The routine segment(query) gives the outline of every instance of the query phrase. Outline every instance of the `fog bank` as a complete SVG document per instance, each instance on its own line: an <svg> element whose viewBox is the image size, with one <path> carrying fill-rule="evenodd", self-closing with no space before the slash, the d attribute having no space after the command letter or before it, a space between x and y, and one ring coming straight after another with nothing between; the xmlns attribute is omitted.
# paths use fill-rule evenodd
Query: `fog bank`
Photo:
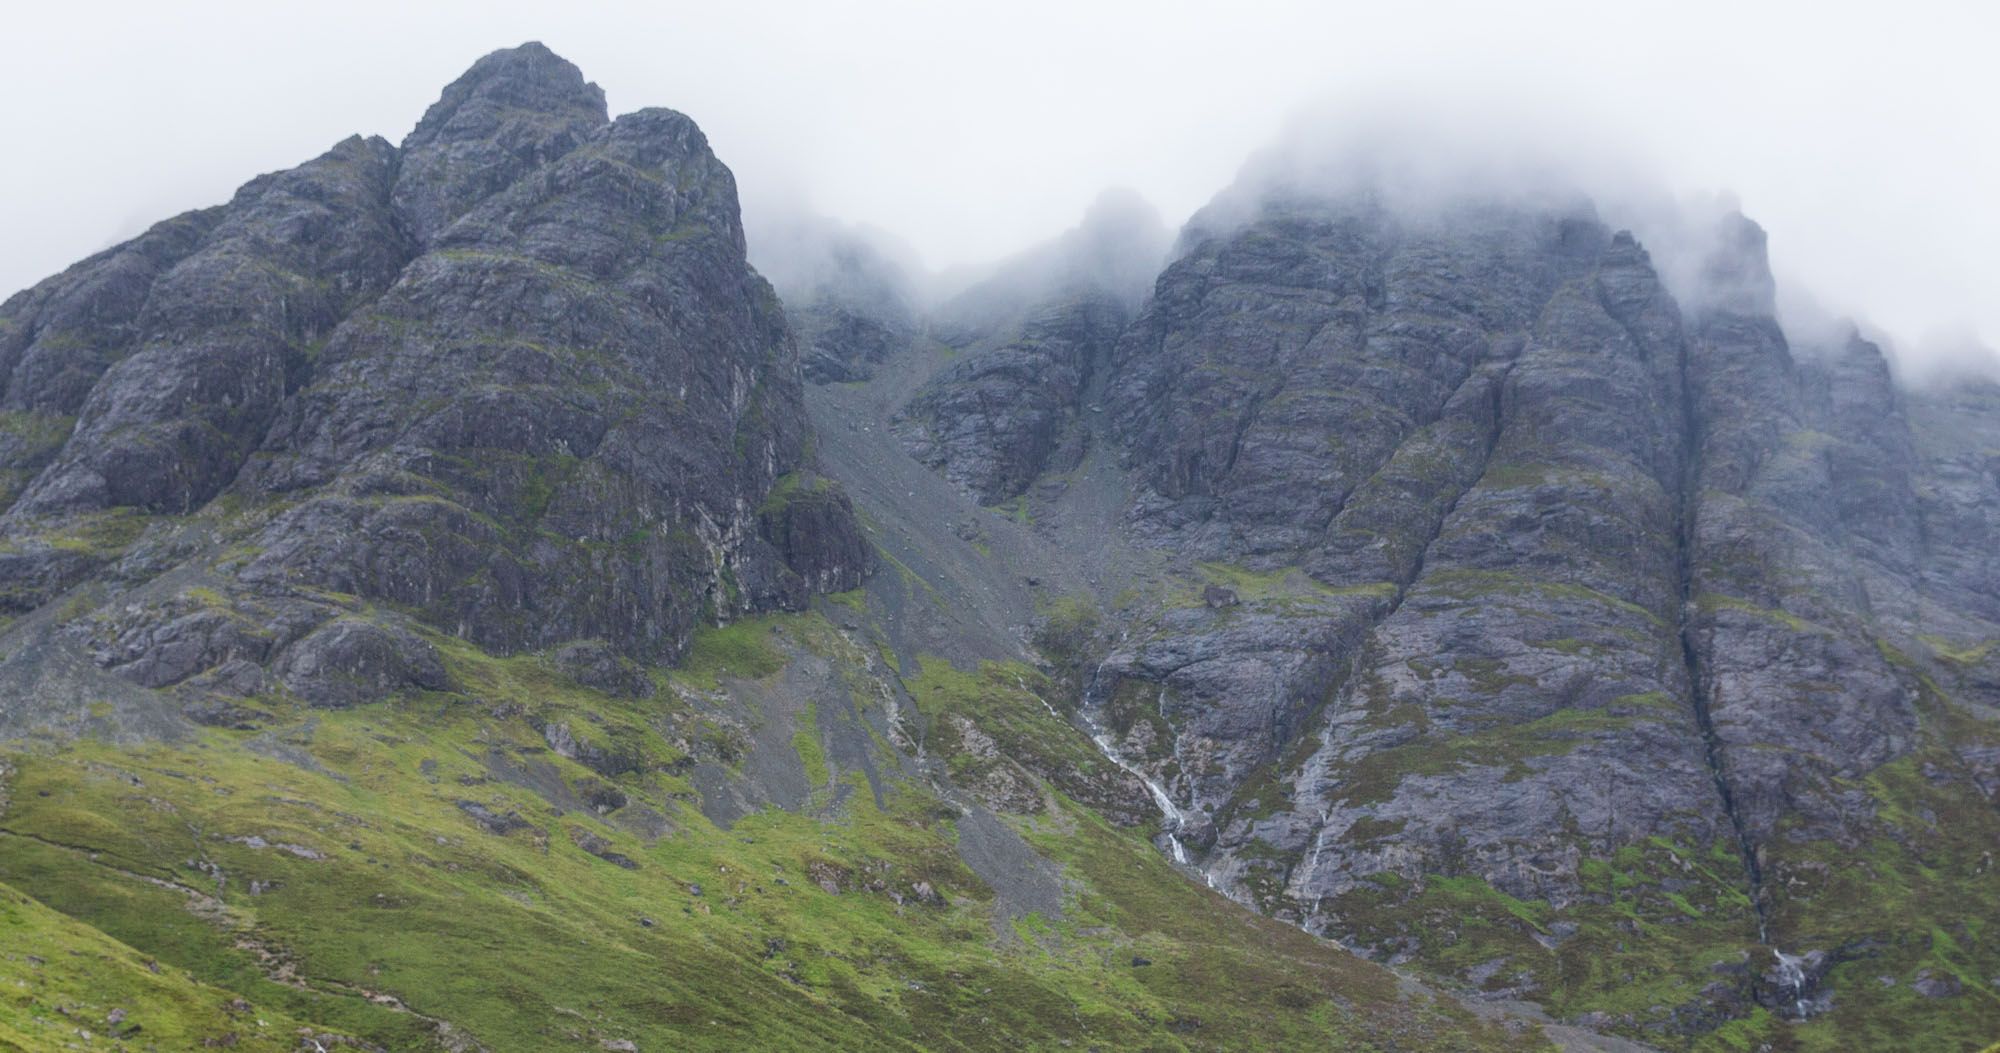
<svg viewBox="0 0 2000 1053"><path fill-rule="evenodd" d="M1247 156L1277 139L1303 106L1362 110L1414 94L1478 108L1495 97L1518 102L1535 137L1565 139L1589 158L1613 138L1670 200L1727 192L1767 229L1780 284L1806 289L1833 314L1863 317L1916 358L2000 340L2000 203L2000 139L1990 100L2000 96L2000 65L1989 61L1995 16L1971 3L1906 3L1888 9L1709 3L1336 5L1253 0L1234 5L1036 0L1000 5L613 2L562 12L527 2L360 3L332 9L245 3L44 5L12 12L10 62L0 66L0 128L14 161L0 176L0 287L9 293L171 212L220 201L252 174L297 164L354 131L400 138L444 85L483 52L539 38L606 88L614 112L661 103L694 115L740 180L752 230L764 206L792 201L847 225L893 233L919 274L1000 259L1071 229L1104 186L1130 186L1175 227L1233 179Z"/></svg>

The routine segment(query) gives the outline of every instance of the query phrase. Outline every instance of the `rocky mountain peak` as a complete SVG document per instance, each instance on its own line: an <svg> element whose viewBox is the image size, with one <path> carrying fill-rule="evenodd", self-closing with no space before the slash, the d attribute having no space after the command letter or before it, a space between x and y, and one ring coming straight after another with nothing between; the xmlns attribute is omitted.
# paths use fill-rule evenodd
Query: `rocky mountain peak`
<svg viewBox="0 0 2000 1053"><path fill-rule="evenodd" d="M603 90L593 82L586 82L580 69L538 42L529 42L517 47L497 50L481 58L444 89L438 101L430 106L403 145L407 147L452 138L478 138L488 134L506 118L539 113L557 121L569 116L593 117L596 125L607 121Z"/></svg>
<svg viewBox="0 0 2000 1053"><path fill-rule="evenodd" d="M254 179L224 208L146 236L20 298L27 330L53 338L17 357L61 359L88 389L73 421L52 416L16 445L0 583L10 609L24 612L108 567L144 536L156 543L98 597L117 606L91 633L54 634L16 674L46 688L44 657L85 649L98 669L199 705L279 690L319 705L346 705L446 683L426 634L446 632L502 652L598 640L623 660L669 661L685 652L697 625L783 607L856 584L870 563L844 495L812 470L792 347L776 297L746 263L734 179L689 117L651 108L606 123L602 92L542 46L529 45L487 56L449 88L398 152L379 139L350 139L302 167ZM119 295L60 335L49 328L76 293L110 281ZM101 548L61 542L108 517L123 525ZM322 589L383 606L360 614ZM173 590L201 581L199 612ZM253 623L285 626L268 637L236 631ZM191 534L158 515L201 517Z"/></svg>
<svg viewBox="0 0 2000 1053"><path fill-rule="evenodd" d="M1063 236L1061 249L1066 273L1063 284L1103 289L1134 307L1151 289L1172 237L1155 206L1129 188L1108 188L1092 201L1079 225Z"/></svg>
<svg viewBox="0 0 2000 1053"><path fill-rule="evenodd" d="M534 42L485 55L443 92L402 144L401 167L394 197L396 214L419 243L427 243L476 202L507 185L526 171L563 155L608 119L603 90L584 79L580 69Z"/></svg>
<svg viewBox="0 0 2000 1053"><path fill-rule="evenodd" d="M2000 945L1980 926L2000 913L2000 386L1899 387L1887 353L1850 326L1778 324L1765 233L1730 201L1636 206L1405 137L1262 158L1183 229L1171 258L1159 214L1129 191L1103 194L1072 228L926 305L888 240L812 217L765 221L751 269L734 178L687 115L654 108L607 120L601 91L543 46L494 52L449 87L400 148L360 136L83 262L0 305L0 877L61 900L170 964L240 984L237 959L190 953L187 913L257 922L213 934L305 987L292 1008L371 1024L371 1048L418 1048L403 1028L428 1021L443 1048L970 1047L1541 1048L1532 1027L1433 1029L1418 977L1672 1050L1978 1049L2000 1028ZM994 955L997 941L1058 939L1075 954ZM167 897L141 912L105 887Z"/></svg>
<svg viewBox="0 0 2000 1053"><path fill-rule="evenodd" d="M1766 233L1761 226L1733 208L1714 220L1707 233L1709 243L1700 263L1700 287L1691 296L1694 309L1759 317L1773 317L1776 313L1776 283L1770 269Z"/></svg>

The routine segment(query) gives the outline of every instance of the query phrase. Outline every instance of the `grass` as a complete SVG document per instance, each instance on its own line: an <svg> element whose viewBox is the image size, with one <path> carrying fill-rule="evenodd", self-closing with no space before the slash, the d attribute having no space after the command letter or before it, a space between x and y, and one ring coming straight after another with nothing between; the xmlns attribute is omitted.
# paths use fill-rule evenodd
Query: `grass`
<svg viewBox="0 0 2000 1053"><path fill-rule="evenodd" d="M0 881L35 898L7 900L53 942L101 956L116 999L167 1048L187 1048L236 1018L220 1007L241 996L269 1026L243 1042L309 1025L399 1050L438 1047L443 1027L498 1050L597 1050L623 1039L643 1049L1005 1049L1536 1048L1536 1043L1398 990L1390 974L1196 887L1164 862L1140 832L1118 828L1052 783L1041 791L1054 810L1002 818L1062 870L1063 908L996 928L1001 893L969 867L960 850L960 807L886 762L882 805L858 791L798 814L767 807L718 826L699 811L691 767L714 755L702 735L727 725L709 685L777 674L788 662L833 660L864 676L813 614L746 621L698 634L690 660L650 700L616 700L567 681L539 656L494 657L460 641L437 641L461 693L416 694L357 709L312 711L264 698L273 719L260 731L203 730L182 741L119 745L89 739L11 754L0 832ZM926 716L961 715L1017 755L1075 771L1095 755L1084 738L1033 700L1032 670L993 662L969 671L929 658L907 686ZM808 711L784 754L821 787L863 786L818 739L819 712ZM559 720L589 750L624 758L608 773L555 753L543 731ZM0 992L38 982L8 939L0 953ZM69 979L32 997L95 1010L113 998L73 996ZM148 991L144 960L157 961L169 987ZM0 1027L42 1026L11 1007ZM855 690L855 705L879 704L879 694Z"/></svg>
<svg viewBox="0 0 2000 1053"><path fill-rule="evenodd" d="M1199 583L1229 588L1243 603L1291 606L1323 599L1346 597L1393 598L1398 588L1391 582L1375 582L1343 587L1329 586L1292 567L1269 571L1257 571L1227 563L1203 562L1195 567ZM1202 589L1196 588L1179 600L1182 605L1198 605L1203 602Z"/></svg>
<svg viewBox="0 0 2000 1053"><path fill-rule="evenodd" d="M0 883L0 1048L15 1050L59 1049L198 1049L206 1045L253 1051L297 1050L301 1033L325 1034L284 1013L251 1004L230 991L200 982L184 970L162 966L158 961L44 905L13 888Z"/></svg>
<svg viewBox="0 0 2000 1053"><path fill-rule="evenodd" d="M1722 610L1735 611L1778 623L1797 633L1828 632L1825 628L1783 610L1761 607L1741 598L1718 593L1709 592L1700 594L1696 599L1697 606L1707 615Z"/></svg>
<svg viewBox="0 0 2000 1053"><path fill-rule="evenodd" d="M1959 644L1945 637L1925 634L1917 637L1939 658L1954 665L1963 666L1975 665L1982 662L2000 646L2000 640L1990 639L1964 644Z"/></svg>
<svg viewBox="0 0 2000 1053"><path fill-rule="evenodd" d="M1502 781L1515 781L1533 773L1533 758L1565 754L1590 742L1626 732L1638 724L1657 721L1675 705L1667 696L1658 693L1622 696L1604 708L1590 709L1564 708L1521 724L1505 723L1458 734L1429 731L1400 746L1371 751L1342 773L1343 795L1351 804L1387 800L1406 776L1438 774L1470 767L1497 767L1507 770ZM1495 689L1520 678L1495 678L1488 669L1482 689Z"/></svg>
<svg viewBox="0 0 2000 1053"><path fill-rule="evenodd" d="M22 538L17 535L0 544L0 551L19 551L25 541L30 545L39 545L100 560L108 560L119 554L136 540L153 518L131 508L119 508L77 515L56 522L47 529Z"/></svg>

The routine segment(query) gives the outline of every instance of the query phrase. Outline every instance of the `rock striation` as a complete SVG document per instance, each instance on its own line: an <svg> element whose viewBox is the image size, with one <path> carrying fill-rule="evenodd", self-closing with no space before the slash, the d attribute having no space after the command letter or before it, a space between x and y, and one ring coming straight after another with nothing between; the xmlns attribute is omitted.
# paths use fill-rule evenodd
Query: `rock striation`
<svg viewBox="0 0 2000 1053"><path fill-rule="evenodd" d="M1021 495L1035 478L1070 471L1081 460L1089 432L1080 424L1092 401L1090 393L1102 389L1113 346L1131 320L1166 250L1167 232L1152 207L1128 192L1110 191L1094 202L1079 225L1058 239L1011 260L940 307L931 328L936 338L957 354L902 407L896 424L908 451L986 505L995 505Z"/></svg>
<svg viewBox="0 0 2000 1053"><path fill-rule="evenodd" d="M481 58L398 145L358 137L100 254L0 304L0 738L248 736L229 748L312 772L313 727L406 706L473 722L442 808L470 833L536 846L497 880L525 907L524 874L571 847L588 866L655 874L687 860L649 849L672 832L748 846L728 828L761 809L811 819L798 888L892 903L853 931L965 941L959 910L985 897L1005 939L1024 916L1129 920L1141 899L1175 921L1255 922L1319 960L1337 950L1183 885L1181 876L1368 957L1666 1049L1965 1048L1997 1031L1994 855L2000 816L2000 383L1973 375L1913 386L1859 330L1804 337L1781 322L1761 228L1736 212L1626 228L1580 194L1459 190L1416 204L1393 188L1247 175L1178 234L1129 193L1102 197L1076 228L927 306L886 243L815 220L773 226L751 267L733 178L687 116L653 108L610 119L601 90L533 43ZM843 1006L869 1026L949 1024L924 981L869 979L913 1001ZM1119 1005L1093 1014L1102 1034L1198 1033L1202 1022ZM717 925L753 894L726 864L683 887ZM824 1016L812 964L772 973L784 1013ZM1019 1037L1070 1018L978 981ZM876 838L909 874L832 861L839 840ZM1066 837L1133 842L1136 827L1179 869L1117 849L1063 855ZM391 755L337 742L319 748L352 773ZM1380 984L1367 1006L1410 1001L1384 970L1347 961ZM729 626L863 586L809 616ZM53 789L31 809L59 833L74 817ZM1228 940L1160 941L1177 965ZM818 954L800 961L927 961L923 954ZM806 934L758 932L765 962ZM539 797L483 799L490 780ZM437 757L401 775L437 783ZM1171 893L1118 876L1164 874Z"/></svg>
<svg viewBox="0 0 2000 1053"><path fill-rule="evenodd" d="M1704 1041L1763 1006L1794 1019L1828 1011L1869 1017L1868 969L1911 967L1933 951L1909 926L1961 926L1987 858L1971 846L1992 831L1994 574L2000 493L1990 461L1995 385L1979 378L1928 391L1900 385L1880 348L1860 337L1794 346L1777 317L1762 230L1739 214L1686 222L1670 243L1702 250L1669 270L1583 198L1461 198L1412 210L1366 190L1279 184L1236 189L1192 221L1142 309L1097 330L1044 313L1009 343L938 371L903 411L910 451L989 505L1026 493L1025 516L1060 509L1037 500L1090 442L1112 444L1131 480L1118 526L1172 568L1149 602L1130 578L1094 589L1111 618L1075 704L1161 796L1162 838L1215 886L1346 945L1670 1044ZM1959 901L1949 909L1917 906L1914 887ZM1695 274L1695 286L1669 289L1667 272Z"/></svg>
<svg viewBox="0 0 2000 1053"><path fill-rule="evenodd" d="M442 634L502 653L598 641L622 658L651 664L679 658L697 626L758 611L801 608L811 595L856 587L872 561L846 498L810 461L795 346L775 293L747 264L733 178L688 117L657 108L608 119L601 90L539 43L487 55L450 86L401 146L354 137L304 166L251 181L226 205L173 219L12 299L0 310L9 490L0 591L9 612L25 616L71 590L103 613L47 632L88 648L98 665L149 688L173 688L200 703L282 689L321 705L346 705L448 684L433 640Z"/></svg>

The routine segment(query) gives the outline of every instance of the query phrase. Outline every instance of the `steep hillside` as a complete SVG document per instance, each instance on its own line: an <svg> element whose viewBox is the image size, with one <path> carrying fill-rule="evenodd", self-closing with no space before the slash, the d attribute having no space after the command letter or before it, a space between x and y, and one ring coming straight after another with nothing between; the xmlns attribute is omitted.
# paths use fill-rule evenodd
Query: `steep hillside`
<svg viewBox="0 0 2000 1053"><path fill-rule="evenodd" d="M253 180L226 205L171 220L8 301L0 311L6 505L0 538L0 1045L19 1048L728 1049L1619 1049L1584 1032L1538 1026L1531 1010L1475 1007L1208 890L1149 844L1159 820L1146 781L1098 744L1065 671L1089 629L1056 569L1082 565L1023 524L985 510L902 452L891 418L928 369L885 370L878 383L802 390L797 341L771 288L747 264L733 180L688 117L658 109L607 119L601 92L539 44L490 54L454 83L400 146L357 137L299 168ZM908 319L884 355L949 357ZM1136 304L1093 335L1095 356Z"/></svg>
<svg viewBox="0 0 2000 1053"><path fill-rule="evenodd" d="M1668 293L1642 244L1605 224L1588 203L1479 199L1408 211L1372 194L1282 185L1239 188L1192 222L1142 313L1087 367L1104 386L1057 409L1091 425L1079 444L1114 447L1084 468L1030 462L1042 478L991 488L957 455L940 466L983 499L1028 494L1008 509L1072 552L1106 551L1093 535L1115 527L1139 553L1061 584L1103 620L1073 641L1072 686L1083 721L1154 787L1168 851L1236 898L1373 955L1671 1048L1972 1049L2000 1027L2000 953L1983 929L2000 911L1990 880L2000 713L1984 663L2000 629L1988 580L2000 542L1990 383L1969 379L1948 394L1902 391L1872 344L1791 348L1775 319L1761 231L1739 216L1685 236L1709 247L1688 307ZM1005 461L1023 400L981 400L982 379L956 369L908 410L953 406L955 436L994 436L985 456Z"/></svg>
<svg viewBox="0 0 2000 1053"><path fill-rule="evenodd" d="M301 168L255 180L222 208L177 219L17 296L4 307L20 491L6 511L0 586L16 638L0 679L43 704L9 714L11 727L60 718L52 704L120 690L105 679L174 692L191 720L227 724L273 689L332 706L451 686L426 627L505 653L592 641L597 662L675 660L702 621L803 606L810 595L855 587L870 562L843 496L811 474L794 354L776 297L746 265L732 179L687 117L653 109L606 121L601 93L547 49L532 45L486 57L450 87L400 148L356 137ZM153 721L159 702L131 694L134 721Z"/></svg>
<svg viewBox="0 0 2000 1053"><path fill-rule="evenodd" d="M1762 231L1742 215L1626 222L1570 192L1425 194L1260 163L1171 239L1143 201L1107 193L1074 229L929 305L885 241L807 217L758 247L787 302L750 266L733 177L690 118L657 108L613 118L578 69L533 43L481 58L397 145L360 137L96 256L0 304L0 1046L17 1048L739 1049L1980 1050L2000 1034L2000 385L1974 376L1912 389L1859 332L1800 340L1779 321Z"/></svg>

